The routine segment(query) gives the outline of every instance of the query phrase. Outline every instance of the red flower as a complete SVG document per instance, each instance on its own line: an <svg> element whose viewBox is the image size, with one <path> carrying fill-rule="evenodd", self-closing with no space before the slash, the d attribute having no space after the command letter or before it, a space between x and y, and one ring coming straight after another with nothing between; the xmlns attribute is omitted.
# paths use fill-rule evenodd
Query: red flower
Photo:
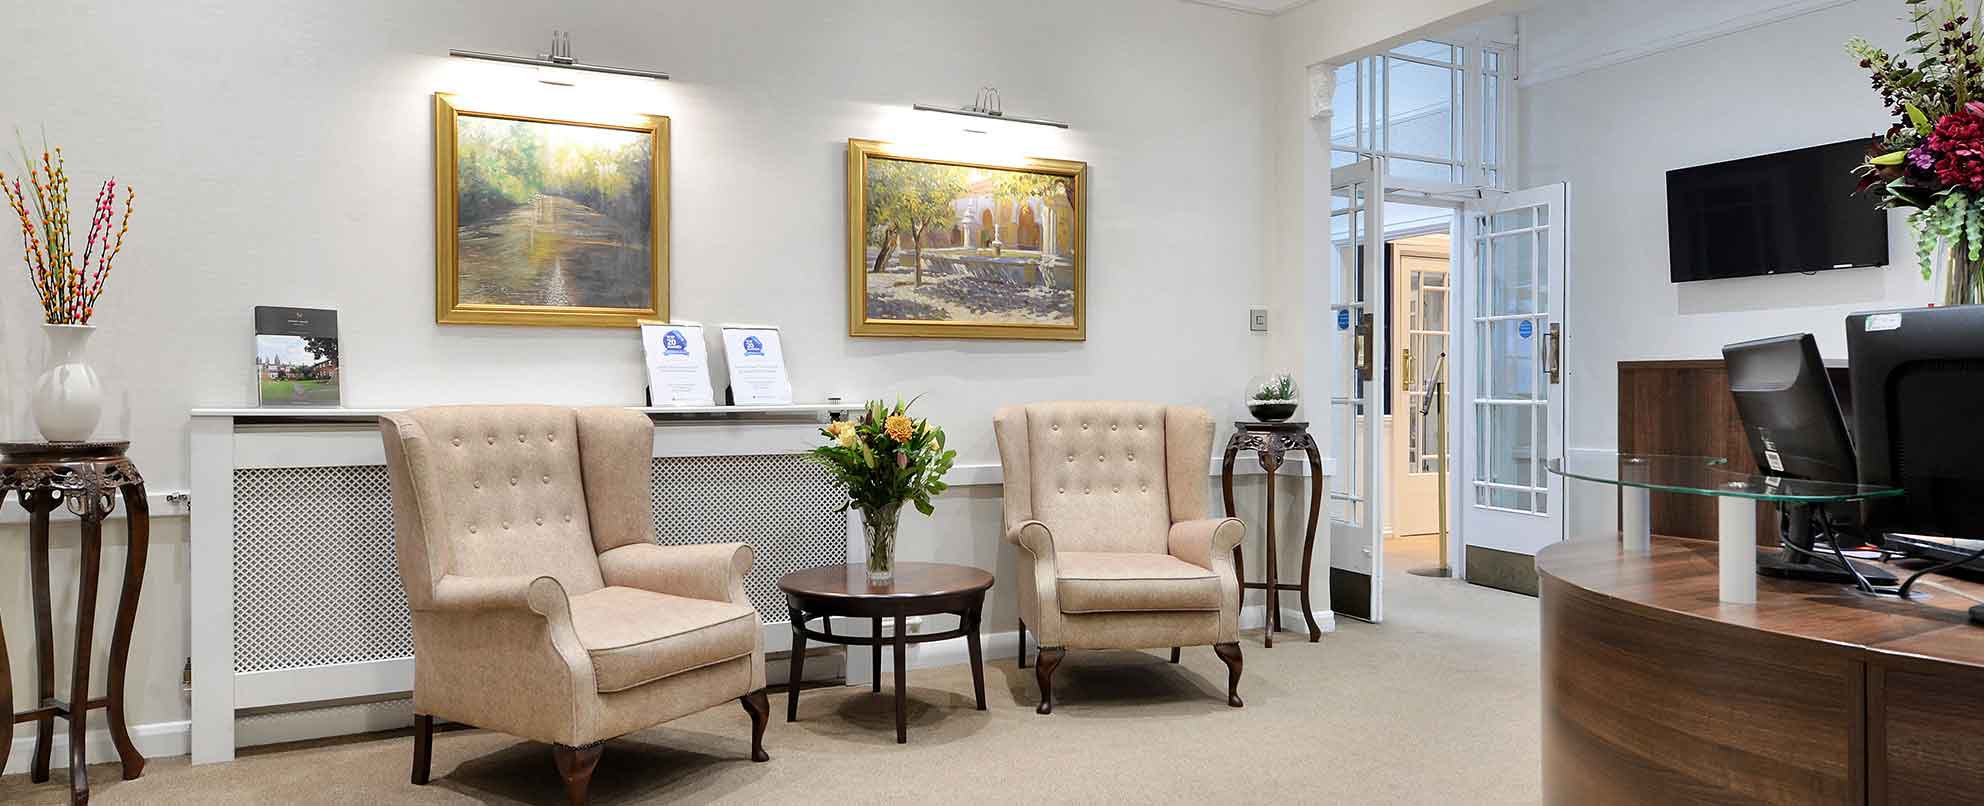
<svg viewBox="0 0 1984 806"><path fill-rule="evenodd" d="M1935 125L1927 144L1928 149L1935 155L1934 172L1938 181L1946 186L1966 188L1973 191L1984 191L1984 118L1968 113L1945 115Z"/></svg>

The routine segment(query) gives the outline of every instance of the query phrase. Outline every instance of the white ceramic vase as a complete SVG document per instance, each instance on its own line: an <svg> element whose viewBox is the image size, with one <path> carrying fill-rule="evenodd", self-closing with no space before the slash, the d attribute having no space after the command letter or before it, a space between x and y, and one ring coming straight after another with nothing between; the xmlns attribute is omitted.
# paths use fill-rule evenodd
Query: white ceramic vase
<svg viewBox="0 0 1984 806"><path fill-rule="evenodd" d="M47 339L47 359L45 368L34 386L31 398L31 415L42 437L51 442L77 442L85 440L93 433L100 420L102 408L102 389L97 375L86 359L87 344L96 329L94 325L44 324L43 329Z"/></svg>

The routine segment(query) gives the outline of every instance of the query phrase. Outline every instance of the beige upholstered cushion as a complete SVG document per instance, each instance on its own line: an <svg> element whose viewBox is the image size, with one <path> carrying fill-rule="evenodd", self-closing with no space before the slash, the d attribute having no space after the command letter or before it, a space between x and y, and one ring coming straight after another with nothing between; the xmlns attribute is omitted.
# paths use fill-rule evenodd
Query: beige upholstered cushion
<svg viewBox="0 0 1984 806"><path fill-rule="evenodd" d="M1218 611L1221 606L1221 590L1219 578L1210 570L1165 554L1077 552L1062 551L1057 554L1058 576L1056 585L1061 612L1067 613L1133 612L1138 611Z"/></svg>
<svg viewBox="0 0 1984 806"><path fill-rule="evenodd" d="M553 576L571 596L602 588L586 500L574 410L547 406L460 406L417 409L385 418L398 428L405 474L423 531L427 556L416 558L430 576L497 577L524 575Z"/></svg>
<svg viewBox="0 0 1984 806"><path fill-rule="evenodd" d="M1026 444L1031 466L1031 518L1048 523L1060 551L1129 552L1164 553L1171 519L1166 467L1165 408L1154 404L1125 402L1063 402L1026 405Z"/></svg>
<svg viewBox="0 0 1984 806"><path fill-rule="evenodd" d="M571 619L579 642L593 662L596 690L603 693L621 691L687 671L751 655L757 645L759 626L756 612L750 605L681 597L626 587L607 587L570 598Z"/></svg>

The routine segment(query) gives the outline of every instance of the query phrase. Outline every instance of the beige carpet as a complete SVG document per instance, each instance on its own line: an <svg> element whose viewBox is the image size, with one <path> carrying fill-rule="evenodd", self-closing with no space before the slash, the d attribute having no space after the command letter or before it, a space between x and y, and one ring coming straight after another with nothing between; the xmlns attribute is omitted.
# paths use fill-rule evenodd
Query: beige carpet
<svg viewBox="0 0 1984 806"><path fill-rule="evenodd" d="M839 687L805 692L798 723L784 723L785 695L773 693L767 764L748 762L748 722L740 707L723 707L610 743L594 780L596 804L873 802L884 803L1195 802L1357 804L1526 804L1539 802L1537 612L1534 600L1450 581L1407 576L1402 569L1425 563L1427 540L1392 540L1384 625L1346 621L1316 645L1285 633L1272 651L1261 648L1258 630L1245 636L1244 710L1224 705L1224 668L1209 648L1190 649L1177 667L1156 653L1071 653L1058 676L1059 702L1052 716L1036 716L1032 671L1001 660L987 669L989 711L972 710L970 679L964 667L911 671L910 744L894 745L889 695ZM561 804L564 799L545 746L480 731L458 730L436 736L431 786L407 783L412 741L405 733L369 735L320 744L255 749L233 763L190 768L184 758L155 760L142 780L120 782L115 764L91 767L96 804ZM66 803L61 784L31 785L20 774L0 779L0 804Z"/></svg>

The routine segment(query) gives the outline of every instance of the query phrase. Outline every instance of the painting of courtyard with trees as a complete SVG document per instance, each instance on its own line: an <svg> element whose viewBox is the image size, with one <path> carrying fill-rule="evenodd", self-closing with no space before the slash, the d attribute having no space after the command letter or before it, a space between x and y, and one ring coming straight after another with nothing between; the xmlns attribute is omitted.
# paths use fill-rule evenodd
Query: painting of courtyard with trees
<svg viewBox="0 0 1984 806"><path fill-rule="evenodd" d="M904 336L1079 339L1084 337L1083 185L1086 166L1076 162L1029 160L1023 165L1002 166L889 156L879 143L850 140L850 334Z"/></svg>

